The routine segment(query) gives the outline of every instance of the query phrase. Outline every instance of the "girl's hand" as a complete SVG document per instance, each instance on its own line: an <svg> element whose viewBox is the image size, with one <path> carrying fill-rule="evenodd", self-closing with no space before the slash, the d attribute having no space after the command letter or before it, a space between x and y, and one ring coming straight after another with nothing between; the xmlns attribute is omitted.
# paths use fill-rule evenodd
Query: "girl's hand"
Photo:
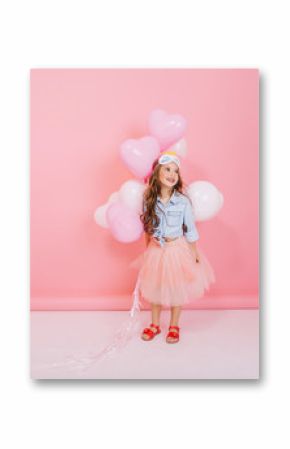
<svg viewBox="0 0 290 449"><path fill-rule="evenodd" d="M196 263L199 263L200 261L200 256L197 249L196 244L195 242L191 243L190 244L191 248L193 252L193 254L196 260Z"/></svg>

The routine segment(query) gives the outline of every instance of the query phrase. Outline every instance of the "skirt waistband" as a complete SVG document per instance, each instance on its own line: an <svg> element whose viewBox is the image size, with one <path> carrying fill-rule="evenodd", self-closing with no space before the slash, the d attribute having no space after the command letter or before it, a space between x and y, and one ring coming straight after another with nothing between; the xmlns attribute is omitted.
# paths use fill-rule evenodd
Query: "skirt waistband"
<svg viewBox="0 0 290 449"><path fill-rule="evenodd" d="M166 242L170 242L175 240L181 237L176 237L172 238L168 237L164 237L164 241Z"/></svg>
<svg viewBox="0 0 290 449"><path fill-rule="evenodd" d="M181 240L184 240L184 235L180 236L172 238L168 237L164 237L164 245L166 246L173 245L177 243ZM155 240L158 244L158 239L154 237L152 237L153 242Z"/></svg>

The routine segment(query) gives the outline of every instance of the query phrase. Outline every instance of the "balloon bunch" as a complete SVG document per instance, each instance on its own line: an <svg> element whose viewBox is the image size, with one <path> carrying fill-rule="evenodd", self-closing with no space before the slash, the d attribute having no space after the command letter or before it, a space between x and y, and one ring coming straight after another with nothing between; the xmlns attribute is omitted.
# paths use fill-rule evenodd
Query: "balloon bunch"
<svg viewBox="0 0 290 449"><path fill-rule="evenodd" d="M94 217L96 223L105 228L109 228L116 241L127 243L138 240L143 232L143 226L140 219L143 207L143 194L146 187L146 182L151 172L154 160L158 158L161 152L169 149L182 158L186 157L187 151L187 144L184 135L187 125L186 119L178 114L170 114L163 110L157 109L151 112L149 118L149 135L136 139L129 139L123 142L120 147L120 155L123 162L137 179L131 179L124 182L118 191L111 194L107 202L95 210ZM186 192L192 201L194 214L196 221L208 220L217 214L223 204L223 196L214 185L206 181L194 181L187 187Z"/></svg>

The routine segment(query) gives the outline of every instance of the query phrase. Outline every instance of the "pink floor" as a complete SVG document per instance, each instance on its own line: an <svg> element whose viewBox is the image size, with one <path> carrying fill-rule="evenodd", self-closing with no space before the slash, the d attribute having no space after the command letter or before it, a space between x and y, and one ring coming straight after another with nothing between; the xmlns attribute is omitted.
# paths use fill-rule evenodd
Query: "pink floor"
<svg viewBox="0 0 290 449"><path fill-rule="evenodd" d="M165 339L169 318L169 311L163 310L161 321L162 332L153 341L145 342L139 338L135 338L113 358L102 360L84 372L79 373L66 366L53 366L54 363L62 363L70 353L81 357L89 351L101 349L110 339L114 332L128 317L128 312L85 311L65 312L31 312L31 377L35 379L255 379L259 378L259 310L185 310L180 318L181 338L179 344L167 345ZM147 326L150 322L150 313L144 310L141 314L142 326Z"/></svg>

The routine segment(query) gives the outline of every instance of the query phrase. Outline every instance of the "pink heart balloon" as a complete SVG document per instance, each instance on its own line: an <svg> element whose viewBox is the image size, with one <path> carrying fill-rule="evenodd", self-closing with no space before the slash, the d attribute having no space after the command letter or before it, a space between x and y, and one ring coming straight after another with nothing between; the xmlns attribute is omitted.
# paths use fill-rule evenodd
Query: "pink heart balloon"
<svg viewBox="0 0 290 449"><path fill-rule="evenodd" d="M132 242L138 240L141 236L143 232L143 226L140 219L139 214L130 208L119 201L117 201L110 204L106 212L106 219L109 227L112 233L116 240L120 242L127 243Z"/></svg>
<svg viewBox="0 0 290 449"><path fill-rule="evenodd" d="M122 160L133 174L139 178L144 178L150 171L152 167L153 162L158 156L160 152L159 144L156 138L151 136L146 136L139 139L130 139L123 142L120 148L120 152Z"/></svg>
<svg viewBox="0 0 290 449"><path fill-rule="evenodd" d="M178 114L169 114L165 111L160 109L156 109L151 112L149 119L149 126L150 134L155 137L159 142L162 150L166 149L172 144L178 141L184 134L187 124L186 119Z"/></svg>

